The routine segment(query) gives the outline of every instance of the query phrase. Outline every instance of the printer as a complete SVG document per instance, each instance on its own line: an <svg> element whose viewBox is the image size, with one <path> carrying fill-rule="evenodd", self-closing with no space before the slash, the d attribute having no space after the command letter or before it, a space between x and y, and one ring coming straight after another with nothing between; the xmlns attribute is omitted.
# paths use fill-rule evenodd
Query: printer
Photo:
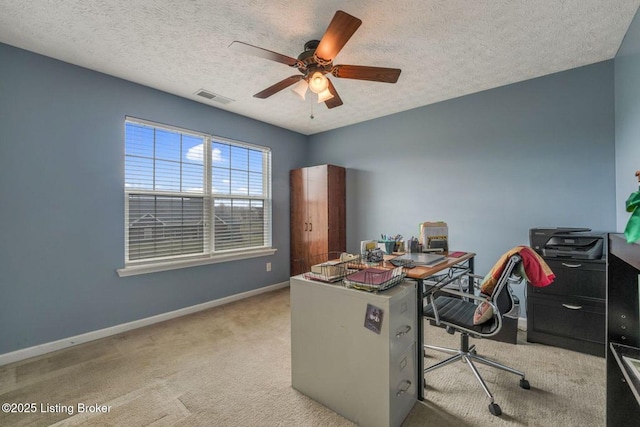
<svg viewBox="0 0 640 427"><path fill-rule="evenodd" d="M539 254L548 258L558 258L590 260L599 259L603 257L606 233L598 232L593 232L588 228L531 228L529 234L531 247Z"/></svg>

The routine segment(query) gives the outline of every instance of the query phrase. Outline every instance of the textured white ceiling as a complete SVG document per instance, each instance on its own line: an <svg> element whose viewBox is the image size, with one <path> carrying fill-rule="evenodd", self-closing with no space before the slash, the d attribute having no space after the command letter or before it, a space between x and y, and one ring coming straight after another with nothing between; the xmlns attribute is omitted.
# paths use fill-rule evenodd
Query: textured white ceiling
<svg viewBox="0 0 640 427"><path fill-rule="evenodd" d="M333 0L107 0L0 0L0 42L92 69L305 134L312 134L484 90L613 58L640 4L640 0L413 0L409 1ZM402 68L397 84L391 84L331 78L345 105L330 110L307 97L305 102L286 89L267 99L252 98L254 94L298 71L285 65L239 53L227 48L232 41L238 40L294 57L301 52L306 41L320 38L338 8L364 21L333 63ZM225 105L193 95L201 88L235 100Z"/></svg>

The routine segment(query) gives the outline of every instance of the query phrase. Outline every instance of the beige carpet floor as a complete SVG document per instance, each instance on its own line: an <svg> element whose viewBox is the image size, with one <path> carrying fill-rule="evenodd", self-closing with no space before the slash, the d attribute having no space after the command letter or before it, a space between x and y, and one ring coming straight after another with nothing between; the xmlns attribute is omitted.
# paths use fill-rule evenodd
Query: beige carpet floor
<svg viewBox="0 0 640 427"><path fill-rule="evenodd" d="M291 388L290 353L289 288L277 291L45 355L0 367L0 402L35 404L35 413L0 413L0 426L354 426L354 424ZM427 374L426 402L415 405L403 426L597 426L604 426L605 384L605 362L602 358L527 342L522 331L517 346L485 340L476 341L478 352L525 371L531 383L531 390L520 389L517 376L481 366L480 370L503 410L502 417L492 417L487 408L488 401L465 364L458 363ZM438 328L425 326L426 341L456 348L459 339ZM425 363L429 364L443 358L444 354L430 351ZM88 412L103 406L111 407L107 413Z"/></svg>

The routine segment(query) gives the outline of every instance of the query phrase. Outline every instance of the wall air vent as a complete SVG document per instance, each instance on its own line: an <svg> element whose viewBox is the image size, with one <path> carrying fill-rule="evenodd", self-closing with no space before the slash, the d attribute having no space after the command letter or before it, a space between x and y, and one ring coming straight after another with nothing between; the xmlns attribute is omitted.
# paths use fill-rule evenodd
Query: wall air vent
<svg viewBox="0 0 640 427"><path fill-rule="evenodd" d="M228 104L234 100L223 96L203 89L199 89L199 90L195 92L195 95L203 97L210 100L218 102L224 104Z"/></svg>

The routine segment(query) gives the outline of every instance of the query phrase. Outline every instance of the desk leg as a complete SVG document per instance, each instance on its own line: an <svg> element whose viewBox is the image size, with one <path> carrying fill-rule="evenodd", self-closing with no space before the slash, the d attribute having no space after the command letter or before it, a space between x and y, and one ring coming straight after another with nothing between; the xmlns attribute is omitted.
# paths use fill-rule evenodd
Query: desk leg
<svg viewBox="0 0 640 427"><path fill-rule="evenodd" d="M474 290L473 279L472 281L470 276L469 278L468 285L468 293L475 294L475 288ZM470 270L469 272L470 274L474 274L474 258L470 258L468 261L468 266Z"/></svg>
<svg viewBox="0 0 640 427"><path fill-rule="evenodd" d="M416 383L418 388L417 395L418 400L424 400L424 334L423 311L423 280L418 278L417 283L417 360L417 379Z"/></svg>

